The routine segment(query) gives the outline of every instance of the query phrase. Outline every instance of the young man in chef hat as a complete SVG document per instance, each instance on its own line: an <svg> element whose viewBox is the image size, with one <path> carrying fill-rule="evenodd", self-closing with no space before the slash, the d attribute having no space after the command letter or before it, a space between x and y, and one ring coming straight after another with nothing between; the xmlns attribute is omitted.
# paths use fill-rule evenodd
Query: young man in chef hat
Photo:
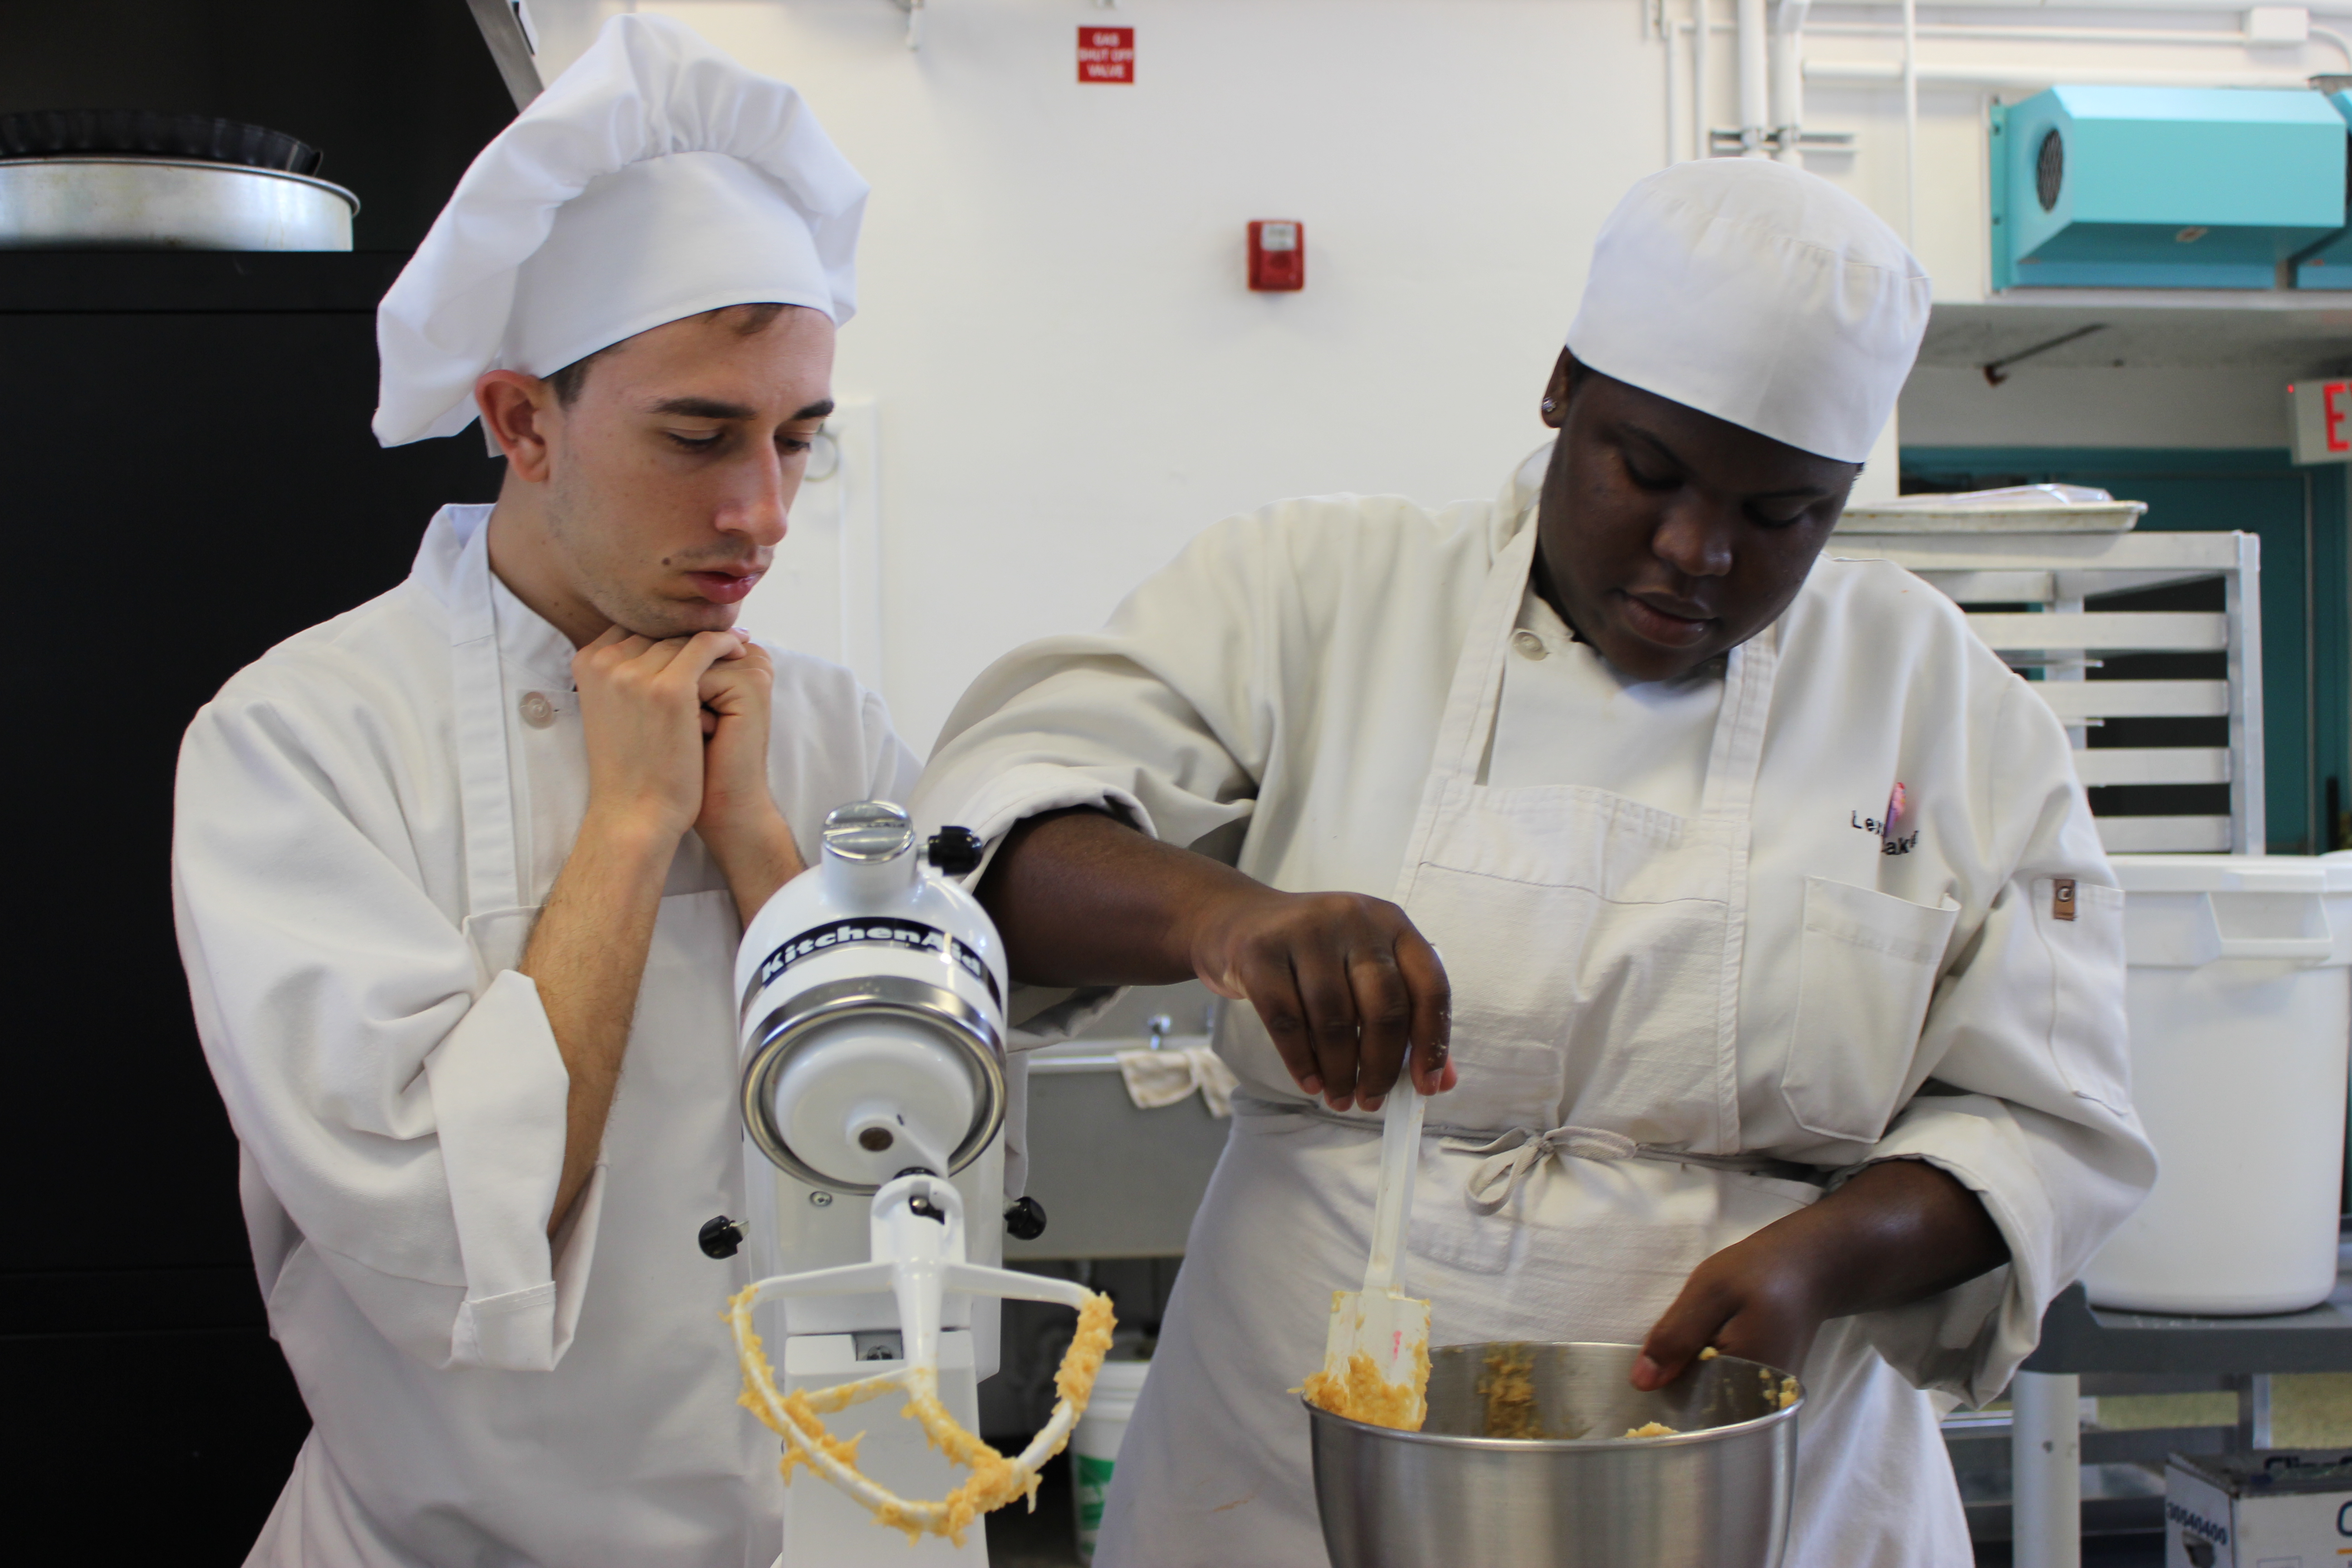
<svg viewBox="0 0 2352 1568"><path fill-rule="evenodd" d="M1822 558L1853 479L1893 408L1927 324L1928 279L1883 222L1826 182L1767 160L1680 163L1639 184L1609 218L1539 416L1559 433L1492 501L1429 510L1395 497L1294 500L1212 528L1095 634L1045 639L985 671L950 719L917 799L924 816L975 824L993 847L980 889L1006 939L1015 981L1051 987L1064 1022L1121 985L1199 978L1227 997L1215 1046L1240 1080L1232 1135L1203 1203L1110 1499L1097 1560L1107 1568L1318 1568L1324 1562L1298 1381L1319 1364L1332 1294L1362 1278L1384 1100L1406 1056L1429 1105L1404 1288L1433 1301L1432 1342L1602 1341L1642 1344L1633 1381L1655 1388L1711 1346L1800 1373L1804 1391L1789 1563L1805 1568L1963 1568L1973 1559L1930 1394L1990 1400L2033 1346L2043 1308L2147 1191L2155 1166L2126 1093L2121 905L2057 721L1936 591L1893 565Z"/></svg>
<svg viewBox="0 0 2352 1568"><path fill-rule="evenodd" d="M827 412L835 331L853 311L853 256L866 189L790 86L749 73L677 23L625 15L480 154L380 310L382 442L455 436L478 418L509 465L497 505L446 507L427 526L411 577L392 592L283 644L236 676L194 721L182 752L173 861L179 931L205 1049L241 1142L241 1193L269 1314L315 1425L249 1562L274 1565L768 1563L780 1538L775 1445L734 1407L732 1356L719 1309L740 1272L697 1251L697 1226L741 1204L731 964L740 926L790 875L828 808L860 797L904 798L914 767L877 699L839 668L760 644L733 628L739 605L782 541L810 442Z"/></svg>

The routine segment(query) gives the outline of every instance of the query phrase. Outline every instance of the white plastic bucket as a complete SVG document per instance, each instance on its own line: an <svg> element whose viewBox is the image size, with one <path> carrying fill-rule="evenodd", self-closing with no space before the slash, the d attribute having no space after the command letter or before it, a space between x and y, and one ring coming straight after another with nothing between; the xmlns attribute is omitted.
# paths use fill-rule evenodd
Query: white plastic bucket
<svg viewBox="0 0 2352 1568"><path fill-rule="evenodd" d="M2326 877L2326 906L2336 941L2334 962L2352 965L2352 848L2332 852L2319 858Z"/></svg>
<svg viewBox="0 0 2352 1568"><path fill-rule="evenodd" d="M2092 1260L2083 1279L2094 1304L2124 1310L2223 1315L2296 1312L2324 1300L2335 1288L2352 1011L2352 857L2114 856L2126 900L2126 941L2133 1100L2155 1145L2161 1168L2150 1197Z"/></svg>
<svg viewBox="0 0 2352 1568"><path fill-rule="evenodd" d="M1091 1563L1116 1461L1136 1404L1151 1364L1146 1361L1108 1361L1103 1363L1087 1408L1076 1424L1070 1441L1071 1470L1076 1518L1078 1555L1083 1563Z"/></svg>

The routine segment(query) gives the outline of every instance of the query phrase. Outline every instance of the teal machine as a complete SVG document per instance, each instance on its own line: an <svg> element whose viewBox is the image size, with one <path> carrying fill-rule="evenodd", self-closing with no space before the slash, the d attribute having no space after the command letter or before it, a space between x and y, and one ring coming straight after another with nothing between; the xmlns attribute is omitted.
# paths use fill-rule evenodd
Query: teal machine
<svg viewBox="0 0 2352 1568"><path fill-rule="evenodd" d="M2304 289L2352 289L2352 228L2347 228L2300 257L2297 263L2297 286ZM2329 94L2329 101L2348 124L2352 126L2352 89ZM2347 199L2352 199L2352 173L2347 173ZM2352 213L2347 213L2347 222L2352 222Z"/></svg>
<svg viewBox="0 0 2352 1568"><path fill-rule="evenodd" d="M2347 119L2352 119L2352 92L2058 86L2015 104L1992 107L1990 152L1993 287L2174 288L2268 289L2290 271L2306 287L2324 287L2331 268L2352 279L2352 241L2347 236Z"/></svg>

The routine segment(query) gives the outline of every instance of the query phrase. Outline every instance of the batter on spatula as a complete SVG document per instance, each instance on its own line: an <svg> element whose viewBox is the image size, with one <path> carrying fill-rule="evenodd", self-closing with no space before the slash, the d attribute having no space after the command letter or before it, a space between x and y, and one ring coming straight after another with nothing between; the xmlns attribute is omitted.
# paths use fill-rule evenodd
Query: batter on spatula
<svg viewBox="0 0 2352 1568"><path fill-rule="evenodd" d="M1307 1378L1300 1392L1322 1409L1368 1424L1410 1431L1420 1431L1427 1414L1429 1300L1406 1297L1399 1284L1425 1103L1407 1074L1399 1076L1383 1110L1381 1163L1373 1219L1371 1249L1361 1290L1334 1292L1323 1369Z"/></svg>

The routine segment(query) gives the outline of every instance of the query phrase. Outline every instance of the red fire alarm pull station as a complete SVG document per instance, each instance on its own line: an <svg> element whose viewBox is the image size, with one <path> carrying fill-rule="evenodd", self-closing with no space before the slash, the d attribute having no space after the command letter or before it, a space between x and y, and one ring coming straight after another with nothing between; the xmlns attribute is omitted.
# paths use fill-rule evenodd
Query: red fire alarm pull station
<svg viewBox="0 0 2352 1568"><path fill-rule="evenodd" d="M1106 27L1079 26L1076 49L1077 80L1081 83L1130 83L1134 81L1135 46L1133 27Z"/></svg>
<svg viewBox="0 0 2352 1568"><path fill-rule="evenodd" d="M1294 220L1256 220L1248 224L1248 287L1255 291L1297 291L1304 289L1304 226Z"/></svg>

